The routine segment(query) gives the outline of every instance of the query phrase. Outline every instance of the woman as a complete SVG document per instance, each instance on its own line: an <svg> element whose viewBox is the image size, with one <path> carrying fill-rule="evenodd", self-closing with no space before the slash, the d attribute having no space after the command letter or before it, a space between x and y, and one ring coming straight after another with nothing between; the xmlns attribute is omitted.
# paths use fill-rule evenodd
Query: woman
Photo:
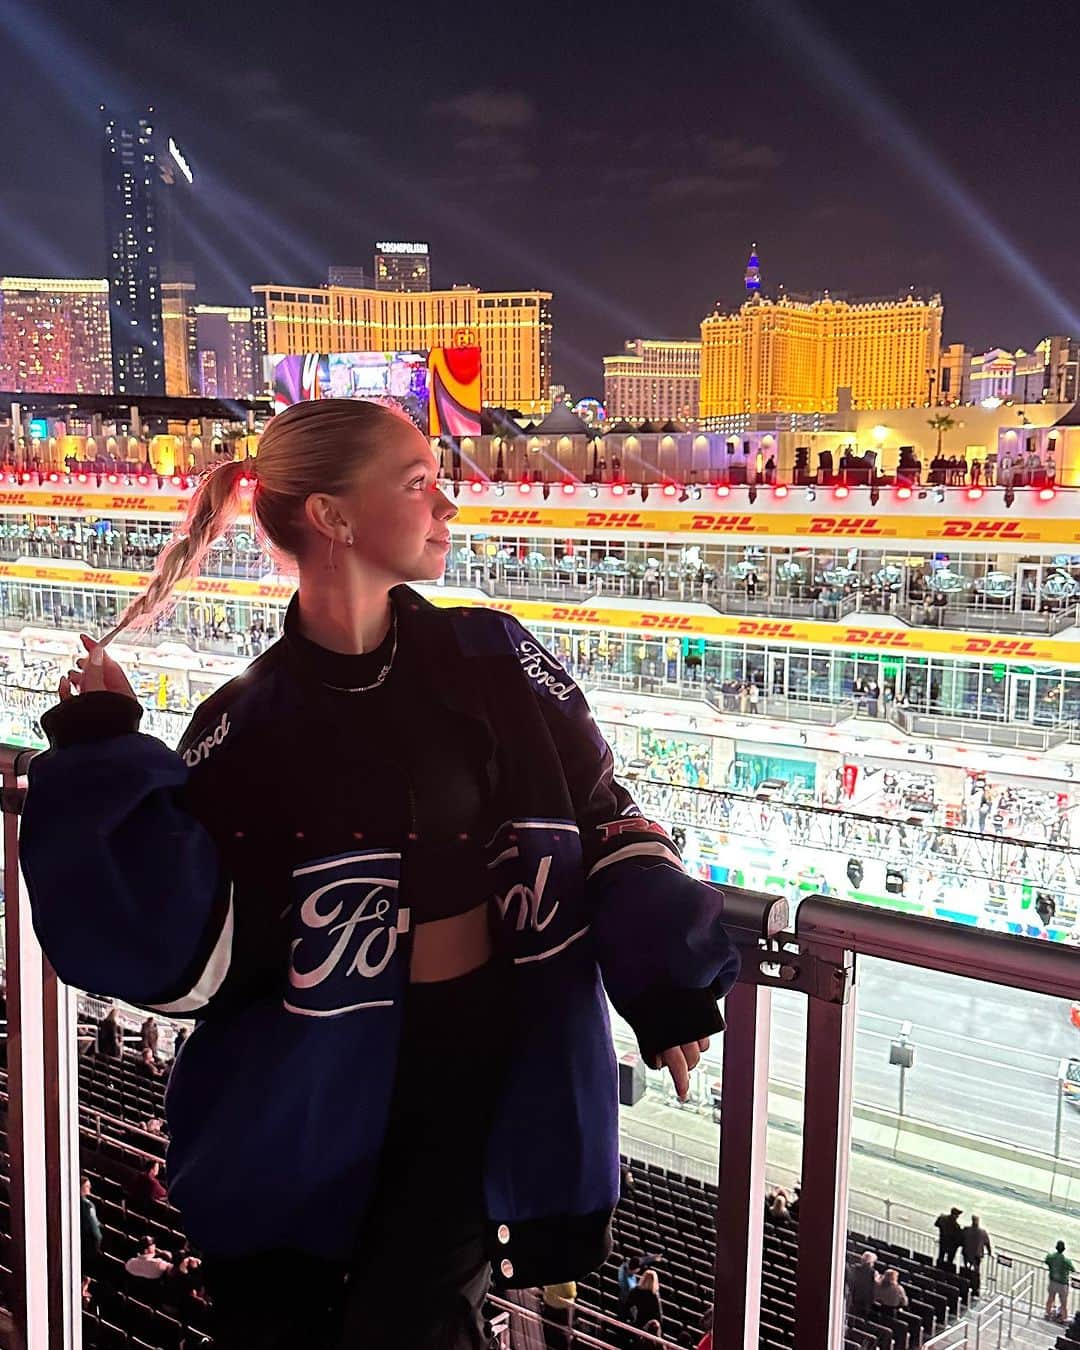
<svg viewBox="0 0 1080 1350"><path fill-rule="evenodd" d="M715 1002L734 980L739 960L721 925L720 894L685 874L671 842L612 777L612 756L572 679L511 615L486 609L434 607L407 584L441 577L455 508L439 489L431 445L406 418L370 402L328 400L295 405L272 420L261 440L251 511L262 534L300 573L281 639L199 707L176 753L136 731L141 712L118 665L93 638L43 721L51 748L32 762L20 847L38 936L62 978L168 1015L197 1018L167 1091L170 1194L199 1250L219 1325L217 1347L465 1347L481 1343L481 1304L492 1269L505 1287L567 1282L604 1262L618 1189L617 1079L603 990L635 1028L647 1064L669 1068L681 1097L709 1034L724 1026ZM184 527L162 553L147 591L126 610L120 626L152 623L238 515L244 464L215 468L196 489ZM65 848L56 848L55 821L64 820Z"/></svg>
<svg viewBox="0 0 1080 1350"><path fill-rule="evenodd" d="M643 1328L653 1320L662 1325L662 1309L659 1294L659 1280L656 1270L648 1269L641 1276L637 1284L631 1291L628 1297L626 1307L626 1321L631 1327Z"/></svg>

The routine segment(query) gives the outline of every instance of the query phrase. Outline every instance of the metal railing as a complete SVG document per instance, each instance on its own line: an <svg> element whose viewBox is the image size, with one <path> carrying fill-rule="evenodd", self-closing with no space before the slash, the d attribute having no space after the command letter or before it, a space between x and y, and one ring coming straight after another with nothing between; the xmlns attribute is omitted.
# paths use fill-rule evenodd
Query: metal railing
<svg viewBox="0 0 1080 1350"><path fill-rule="evenodd" d="M807 996L805 1097L795 1314L795 1350L822 1350L843 1345L845 1257L855 1015L858 957L866 956L1064 998L1076 996L1076 952L1062 946L944 924L939 921L873 909L820 896L807 897L799 908L794 933L776 932L769 920L779 912L763 896L742 896L731 929L744 955L741 978L728 997L721 1104L722 1130L718 1212L728 1220L717 1229L716 1302L726 1312L713 1337L718 1350L740 1350L757 1342L760 1304L772 988L793 989Z"/></svg>
<svg viewBox="0 0 1080 1350"><path fill-rule="evenodd" d="M986 631L1000 633L1034 634L1049 636L1056 635L1077 624L1078 616L1077 605L1069 605L1045 611L1001 609L985 605L971 604L936 607L913 601L898 615L910 624L919 627L936 627L964 631Z"/></svg>
<svg viewBox="0 0 1080 1350"><path fill-rule="evenodd" d="M996 722L945 714L925 713L893 703L889 706L887 715L890 722L907 735L937 739L965 741L1002 748L1045 750L1067 742L1071 738L1068 726L1041 727L1015 722Z"/></svg>

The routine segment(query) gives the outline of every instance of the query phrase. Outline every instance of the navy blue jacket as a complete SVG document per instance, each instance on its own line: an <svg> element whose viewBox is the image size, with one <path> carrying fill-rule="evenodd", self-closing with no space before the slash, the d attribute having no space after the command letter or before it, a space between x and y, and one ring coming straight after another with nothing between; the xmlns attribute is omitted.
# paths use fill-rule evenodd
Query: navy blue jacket
<svg viewBox="0 0 1080 1350"><path fill-rule="evenodd" d="M104 692L79 696L44 715L51 748L31 761L21 836L21 857L38 938L61 978L73 985L198 1022L175 1066L167 1096L170 1192L193 1242L222 1257L291 1245L334 1260L349 1258L374 1182L390 1099L411 941L408 908L397 903L401 856L345 837L313 857L300 829L305 787L336 752L306 721L312 693L284 637L200 706L176 752L136 730L141 710L129 697ZM499 949L514 971L506 1017L512 1020L512 1061L489 1138L484 1179L490 1256L502 1285L527 1286L570 1280L603 1262L619 1188L617 1075L604 993L634 1028L646 1061L656 1068L660 1052L723 1029L717 1002L736 978L739 957L723 929L722 892L687 875L666 833L644 817L612 774L612 755L573 679L511 615L489 609L436 607L408 587L394 590L401 641L422 648L447 716L466 719L496 807L485 828Z"/></svg>

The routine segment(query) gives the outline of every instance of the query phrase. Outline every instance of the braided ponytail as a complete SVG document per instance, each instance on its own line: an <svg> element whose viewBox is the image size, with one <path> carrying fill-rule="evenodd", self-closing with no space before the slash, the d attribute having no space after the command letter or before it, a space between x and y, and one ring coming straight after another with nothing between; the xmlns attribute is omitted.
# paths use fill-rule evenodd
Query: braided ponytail
<svg viewBox="0 0 1080 1350"><path fill-rule="evenodd" d="M240 512L240 479L251 471L242 461L229 461L213 469L201 479L190 501L185 521L161 551L147 588L126 607L117 624L102 640L102 646L124 630L144 631L175 602L172 591L180 580L197 575L211 544L228 530Z"/></svg>

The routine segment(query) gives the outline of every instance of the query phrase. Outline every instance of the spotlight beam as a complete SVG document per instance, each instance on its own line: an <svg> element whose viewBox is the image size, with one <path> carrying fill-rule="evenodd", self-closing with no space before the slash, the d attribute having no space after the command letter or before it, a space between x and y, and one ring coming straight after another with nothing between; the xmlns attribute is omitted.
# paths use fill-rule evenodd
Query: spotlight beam
<svg viewBox="0 0 1080 1350"><path fill-rule="evenodd" d="M849 57L791 0L759 0L757 8L781 34L783 50L798 54L800 73L815 72L821 86L838 102L846 103L856 115L855 123L866 135L867 129L881 137L901 163L965 227L974 242L1020 284L1038 297L1068 333L1080 329L1080 314L1065 301L1051 283L990 216L974 194L961 184L943 160L926 146L898 109L876 89Z"/></svg>

